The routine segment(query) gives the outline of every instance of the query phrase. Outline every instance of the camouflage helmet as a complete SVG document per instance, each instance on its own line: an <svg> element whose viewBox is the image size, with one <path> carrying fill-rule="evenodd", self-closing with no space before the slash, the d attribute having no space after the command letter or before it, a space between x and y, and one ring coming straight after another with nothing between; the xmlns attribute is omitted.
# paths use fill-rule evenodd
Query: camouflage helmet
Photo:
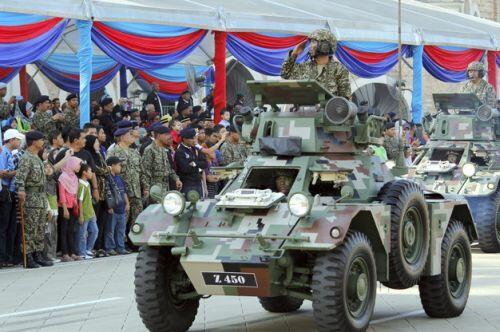
<svg viewBox="0 0 500 332"><path fill-rule="evenodd" d="M324 29L318 29L309 34L308 39L311 40L315 40L319 42L327 42L329 45L331 49L331 53L334 53L336 49L337 45L337 40L335 36L328 30Z"/></svg>
<svg viewBox="0 0 500 332"><path fill-rule="evenodd" d="M484 65L483 63L478 61L474 61L469 64L467 68L468 71L473 70L478 71L482 71L484 72L486 70Z"/></svg>

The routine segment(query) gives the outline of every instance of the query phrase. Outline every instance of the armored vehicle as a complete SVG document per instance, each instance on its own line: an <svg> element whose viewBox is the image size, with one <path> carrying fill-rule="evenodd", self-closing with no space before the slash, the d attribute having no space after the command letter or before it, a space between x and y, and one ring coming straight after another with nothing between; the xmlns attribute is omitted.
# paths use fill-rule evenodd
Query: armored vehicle
<svg viewBox="0 0 500 332"><path fill-rule="evenodd" d="M414 162L414 166L409 172L409 176L424 185L426 189L444 194L460 195L466 198L469 204L477 230L481 249L488 253L500 253L500 196L499 192L500 168L500 143L497 139L500 135L500 120L498 111L482 104L474 94L435 94L434 99L438 112L433 118L428 118L429 128L431 132L431 139L425 149L425 153L421 154Z"/></svg>
<svg viewBox="0 0 500 332"><path fill-rule="evenodd" d="M382 145L383 118L358 112L356 106L345 99L332 96L315 81L249 82L259 106L271 105L272 110L262 113L257 118L245 113L241 130L247 142L252 142L253 155L249 156L241 170L228 166L227 174L235 174L216 199L200 199L197 194L188 193L186 198L177 192L155 193L158 202L145 209L132 226L130 236L134 244L142 246L136 262L135 285L138 309L145 325L152 331L185 331L192 325L202 296L216 295L257 297L265 310L272 312L291 312L299 309L304 300L312 300L315 320L320 331L367 330L374 308L378 280L391 288L404 289L418 284L423 307L429 316L446 318L461 315L467 302L471 281L471 263L470 242L477 235L465 201L426 196L417 183L402 179L395 179L384 163L370 152L369 145ZM294 106L295 113L278 111L285 104Z"/></svg>

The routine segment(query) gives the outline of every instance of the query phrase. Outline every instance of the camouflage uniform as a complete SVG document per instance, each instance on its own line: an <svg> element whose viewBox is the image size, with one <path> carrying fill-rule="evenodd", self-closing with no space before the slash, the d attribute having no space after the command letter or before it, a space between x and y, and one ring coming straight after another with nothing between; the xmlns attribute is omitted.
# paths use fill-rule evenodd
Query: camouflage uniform
<svg viewBox="0 0 500 332"><path fill-rule="evenodd" d="M399 143L397 138L395 137L386 137L384 140L384 147L386 151L388 160L396 161L397 158L399 153Z"/></svg>
<svg viewBox="0 0 500 332"><path fill-rule="evenodd" d="M124 148L118 145L117 144L108 155L108 157L115 156L124 160L122 163L122 167L121 176L125 183L130 206L130 210L128 218L128 225L134 222L143 209L142 202L141 184L144 184L144 177L142 177L143 173L141 163L141 157L137 150L129 148Z"/></svg>
<svg viewBox="0 0 500 332"><path fill-rule="evenodd" d="M7 119L10 115L10 104L3 100L3 98L0 98L0 120Z"/></svg>
<svg viewBox="0 0 500 332"><path fill-rule="evenodd" d="M243 144L237 143L236 144L226 141L221 148L222 162L223 165L227 165L233 162L244 162L247 157L247 152L245 147Z"/></svg>
<svg viewBox="0 0 500 332"><path fill-rule="evenodd" d="M63 113L64 117L64 121L65 125L71 127L80 128L80 120L76 113L77 111L72 109L68 107Z"/></svg>
<svg viewBox="0 0 500 332"><path fill-rule="evenodd" d="M42 132L45 136L46 137L48 137L49 133L55 131L56 129L56 123L52 118L50 114L46 111L45 112L41 111L36 111L32 119L32 127L33 127Z"/></svg>
<svg viewBox="0 0 500 332"><path fill-rule="evenodd" d="M26 192L26 199L24 205L25 216L24 214L26 245L26 254L44 250L44 242L45 228L48 221L47 209L48 207L47 197L45 191L45 187L46 177L44 171L44 166L42 161L38 156L33 154L27 150L20 161L15 180L18 192Z"/></svg>
<svg viewBox="0 0 500 332"><path fill-rule="evenodd" d="M478 84L474 84L471 80L467 81L465 85L462 88L461 92L466 93L472 93L476 95L483 104L487 104L493 108L496 108L496 94L492 85L482 78Z"/></svg>
<svg viewBox="0 0 500 332"><path fill-rule="evenodd" d="M322 69L315 63L314 58L303 63L296 63L296 56L290 55L282 65L281 74L282 79L293 79L298 80L309 79L313 79L324 85L324 86L332 95L339 96L349 99L351 98L351 89L349 81L349 73L343 65L336 61L330 60ZM334 36L328 30L317 30L310 35L309 39L328 41L331 45L334 52L337 42Z"/></svg>
<svg viewBox="0 0 500 332"><path fill-rule="evenodd" d="M180 179L171 167L168 156L168 150L159 146L153 142L144 151L142 158L142 165L144 172L144 189L149 191L152 185L156 185L161 187L163 191L168 191L170 180L176 181Z"/></svg>

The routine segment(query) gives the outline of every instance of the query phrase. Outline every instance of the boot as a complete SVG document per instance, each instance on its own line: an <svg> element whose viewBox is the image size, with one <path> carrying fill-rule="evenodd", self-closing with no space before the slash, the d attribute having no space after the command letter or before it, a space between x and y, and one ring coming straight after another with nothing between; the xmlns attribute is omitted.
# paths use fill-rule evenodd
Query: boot
<svg viewBox="0 0 500 332"><path fill-rule="evenodd" d="M53 262L45 260L42 255L40 251L38 251L33 254L33 257L36 263L37 263L41 266L47 267L48 266L53 266Z"/></svg>
<svg viewBox="0 0 500 332"><path fill-rule="evenodd" d="M34 254L28 253L30 254L26 254L26 268L30 269L35 268L39 268L40 266L35 260L33 257Z"/></svg>

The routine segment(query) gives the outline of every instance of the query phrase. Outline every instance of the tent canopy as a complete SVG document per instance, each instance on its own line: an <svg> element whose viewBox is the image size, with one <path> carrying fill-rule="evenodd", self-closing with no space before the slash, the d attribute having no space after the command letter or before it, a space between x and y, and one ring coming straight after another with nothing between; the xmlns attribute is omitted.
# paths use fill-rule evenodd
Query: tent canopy
<svg viewBox="0 0 500 332"><path fill-rule="evenodd" d="M365 0L361 1L341 0L315 0L312 7L309 2L301 0L255 0L249 1L193 0L43 0L43 7L38 0L11 0L0 3L0 11L26 13L88 20L133 22L202 28L207 30L269 32L304 34L319 28L328 28L342 41L364 41L397 42L398 38L397 29L397 0ZM500 24L495 22L447 10L412 0L403 0L403 11L402 40L404 44L415 45L424 44L428 45L453 46L494 50L500 49Z"/></svg>

